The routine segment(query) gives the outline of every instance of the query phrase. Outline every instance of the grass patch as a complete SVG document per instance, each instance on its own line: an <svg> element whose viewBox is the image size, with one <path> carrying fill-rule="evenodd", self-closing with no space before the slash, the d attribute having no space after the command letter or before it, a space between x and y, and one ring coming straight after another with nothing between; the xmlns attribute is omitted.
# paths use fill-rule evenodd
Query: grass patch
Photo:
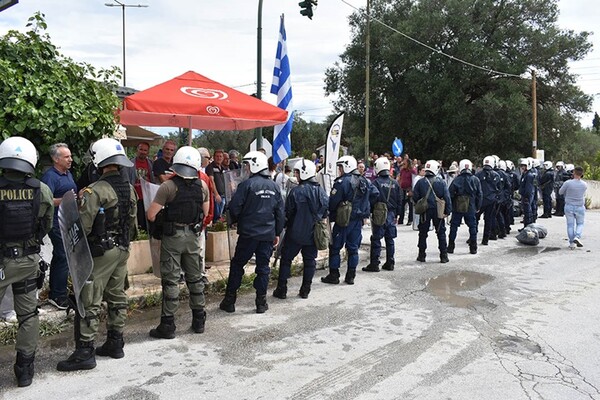
<svg viewBox="0 0 600 400"><path fill-rule="evenodd" d="M40 320L39 329L39 337L47 337L55 335L64 331L72 325L65 319L59 321L45 320ZM3 323L4 326L0 325L0 345L10 345L15 343L18 329L18 323Z"/></svg>

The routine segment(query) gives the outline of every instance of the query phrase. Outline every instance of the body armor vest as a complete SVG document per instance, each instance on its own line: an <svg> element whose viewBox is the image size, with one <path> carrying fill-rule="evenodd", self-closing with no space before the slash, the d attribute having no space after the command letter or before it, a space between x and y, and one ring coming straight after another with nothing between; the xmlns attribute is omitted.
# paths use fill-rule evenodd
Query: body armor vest
<svg viewBox="0 0 600 400"><path fill-rule="evenodd" d="M129 221L132 205L130 184L119 175L110 175L101 179L112 185L111 186L117 195L118 199L117 205L105 210L106 217L105 224L106 233L113 238L117 244L124 247L128 247L130 242L130 225Z"/></svg>
<svg viewBox="0 0 600 400"><path fill-rule="evenodd" d="M165 210L165 221L181 224L191 225L200 223L203 219L203 215L202 206L203 202L202 183L200 179L185 179L178 176L171 179L176 184L177 188L176 196L173 201L169 203Z"/></svg>
<svg viewBox="0 0 600 400"><path fill-rule="evenodd" d="M21 182L16 182L10 181L4 177L0 177L0 217L2 221L0 225L0 245L9 242L27 241L33 239L40 239L38 229L39 228L38 217L41 202L40 181L34 178L28 178Z"/></svg>

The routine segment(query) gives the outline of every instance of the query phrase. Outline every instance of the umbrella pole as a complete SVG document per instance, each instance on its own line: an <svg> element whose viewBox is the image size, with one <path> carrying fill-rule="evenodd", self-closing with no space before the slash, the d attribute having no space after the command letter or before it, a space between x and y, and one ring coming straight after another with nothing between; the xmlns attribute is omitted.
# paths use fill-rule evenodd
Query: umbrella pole
<svg viewBox="0 0 600 400"><path fill-rule="evenodd" d="M192 117L190 116L188 117L189 123L188 141L188 145L191 146L192 144Z"/></svg>

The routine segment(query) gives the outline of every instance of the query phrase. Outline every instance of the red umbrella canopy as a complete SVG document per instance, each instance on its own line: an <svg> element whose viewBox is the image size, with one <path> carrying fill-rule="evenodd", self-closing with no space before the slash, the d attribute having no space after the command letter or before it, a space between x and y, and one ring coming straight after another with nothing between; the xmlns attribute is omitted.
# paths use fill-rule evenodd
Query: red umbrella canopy
<svg viewBox="0 0 600 400"><path fill-rule="evenodd" d="M119 112L121 125L129 125L167 127L178 127L198 129L223 130L244 130L275 125L285 123L287 119L287 111L212 80L192 71L188 71L180 76L145 90L129 96L124 99L124 108Z"/></svg>

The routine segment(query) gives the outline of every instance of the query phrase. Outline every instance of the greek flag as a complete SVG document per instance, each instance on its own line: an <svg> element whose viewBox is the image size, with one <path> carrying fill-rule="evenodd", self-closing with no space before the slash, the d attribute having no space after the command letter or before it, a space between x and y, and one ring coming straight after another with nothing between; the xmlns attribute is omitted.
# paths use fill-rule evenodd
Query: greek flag
<svg viewBox="0 0 600 400"><path fill-rule="evenodd" d="M292 91L290 75L290 68L286 42L286 34L284 24L284 16L282 13L277 50L272 83L270 92L277 95L277 106L288 111L288 119L285 123L274 126L273 149L273 161L277 163L289 157L291 153L291 134L294 117L294 113L292 109Z"/></svg>

